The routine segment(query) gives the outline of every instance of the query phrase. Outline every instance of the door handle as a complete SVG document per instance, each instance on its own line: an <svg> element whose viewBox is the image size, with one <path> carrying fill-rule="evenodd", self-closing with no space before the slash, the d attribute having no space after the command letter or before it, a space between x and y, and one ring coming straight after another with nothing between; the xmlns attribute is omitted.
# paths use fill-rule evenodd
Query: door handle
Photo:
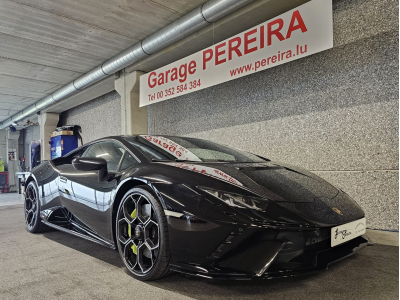
<svg viewBox="0 0 400 300"><path fill-rule="evenodd" d="M67 178L63 176L60 176L60 182L65 183L67 183Z"/></svg>

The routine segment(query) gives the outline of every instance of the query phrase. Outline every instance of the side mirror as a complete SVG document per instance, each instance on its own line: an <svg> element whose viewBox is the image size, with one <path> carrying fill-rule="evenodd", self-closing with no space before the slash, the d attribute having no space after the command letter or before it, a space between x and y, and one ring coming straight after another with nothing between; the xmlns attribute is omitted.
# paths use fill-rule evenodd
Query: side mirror
<svg viewBox="0 0 400 300"><path fill-rule="evenodd" d="M99 171L98 173L98 177L99 181L103 181L108 174L107 167L107 162L105 159L101 158L81 157L77 157L72 160L72 164L75 169L79 171Z"/></svg>

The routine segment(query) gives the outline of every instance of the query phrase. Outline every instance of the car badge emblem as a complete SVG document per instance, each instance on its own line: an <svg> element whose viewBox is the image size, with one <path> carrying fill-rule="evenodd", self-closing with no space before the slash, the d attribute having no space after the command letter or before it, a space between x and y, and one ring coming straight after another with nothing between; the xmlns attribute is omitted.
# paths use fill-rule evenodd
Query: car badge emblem
<svg viewBox="0 0 400 300"><path fill-rule="evenodd" d="M331 209L337 213L337 214L342 215L344 215L342 213L338 208L334 207Z"/></svg>
<svg viewBox="0 0 400 300"><path fill-rule="evenodd" d="M139 238L141 235L141 231L139 227L136 227L135 230L135 234L136 238Z"/></svg>

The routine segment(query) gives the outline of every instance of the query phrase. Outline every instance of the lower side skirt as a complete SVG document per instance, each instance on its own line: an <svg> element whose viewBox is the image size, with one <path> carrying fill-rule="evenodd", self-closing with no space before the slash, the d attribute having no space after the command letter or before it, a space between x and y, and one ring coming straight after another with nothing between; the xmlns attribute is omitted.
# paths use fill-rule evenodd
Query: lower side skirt
<svg viewBox="0 0 400 300"><path fill-rule="evenodd" d="M108 248L110 248L115 250L116 249L115 245L103 240L93 237L87 235L71 230L65 228L51 223L47 221L43 220L41 220L44 224L55 229L71 234L90 241L97 243Z"/></svg>

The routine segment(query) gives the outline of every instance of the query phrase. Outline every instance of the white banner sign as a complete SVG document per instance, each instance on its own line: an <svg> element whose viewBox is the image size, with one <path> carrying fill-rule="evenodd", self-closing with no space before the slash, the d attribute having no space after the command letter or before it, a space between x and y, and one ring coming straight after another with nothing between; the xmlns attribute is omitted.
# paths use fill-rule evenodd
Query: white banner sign
<svg viewBox="0 0 400 300"><path fill-rule="evenodd" d="M333 47L332 0L312 0L292 10L219 43L173 63L141 76L140 81L140 106L144 106L196 91L263 70L301 58Z"/></svg>

